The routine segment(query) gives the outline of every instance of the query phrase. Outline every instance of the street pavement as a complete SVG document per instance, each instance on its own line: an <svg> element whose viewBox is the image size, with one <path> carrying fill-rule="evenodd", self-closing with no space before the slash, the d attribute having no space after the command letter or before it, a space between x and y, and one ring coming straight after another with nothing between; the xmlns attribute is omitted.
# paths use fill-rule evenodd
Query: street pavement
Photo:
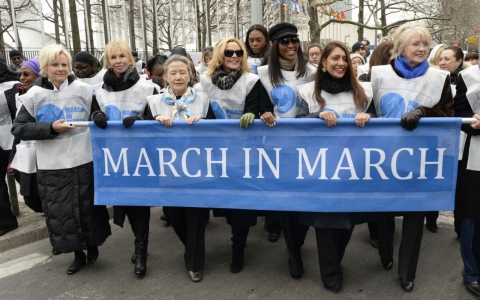
<svg viewBox="0 0 480 300"><path fill-rule="evenodd" d="M141 279L135 277L130 259L134 249L133 242L134 238L127 221L124 229L112 224L112 234L100 249L99 259L93 265L87 265L76 274L70 276L65 273L73 258L73 254L52 255L49 239L44 239L22 246L0 252L0 299L240 299L475 299L464 288L461 275L462 264L458 241L453 229L451 213L442 214L439 220L439 230L435 235L425 229L414 292L406 293L401 289L395 263L392 271L383 270L376 250L370 245L367 224L356 226L342 263L344 272L344 283L341 291L335 294L323 288L320 278L314 230L310 228L303 250L305 273L299 281L290 277L288 269L288 257L283 237L276 243L270 243L263 227L264 218L258 218L258 224L251 228L246 247L244 268L239 274L231 274L229 270L231 255L230 228L223 218L211 218L207 226L206 239L206 258L203 279L200 283L191 283L183 262L183 246L174 233L173 229L160 220L161 207L152 208L150 227L150 238L147 275ZM395 258L397 253L401 235L401 219L397 219L395 238ZM41 218L41 214L34 217Z"/></svg>

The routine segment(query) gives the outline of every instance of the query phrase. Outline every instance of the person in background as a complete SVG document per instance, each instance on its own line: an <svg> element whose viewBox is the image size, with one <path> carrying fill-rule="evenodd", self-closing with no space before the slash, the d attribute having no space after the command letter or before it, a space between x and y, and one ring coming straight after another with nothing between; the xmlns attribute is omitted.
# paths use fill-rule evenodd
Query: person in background
<svg viewBox="0 0 480 300"><path fill-rule="evenodd" d="M463 282L468 292L480 299L480 187L478 183L480 179L480 107L477 96L480 92L480 68L477 66L473 66L464 70L458 74L456 82L456 94L454 98L454 105L455 117L468 118L474 118L478 120L472 124L462 124L461 130L467 134L462 159L459 163L457 180L455 202L455 218L461 220L460 251L464 266L462 272Z"/></svg>
<svg viewBox="0 0 480 300"><path fill-rule="evenodd" d="M140 80L140 75L136 72L134 59L127 43L123 41L112 41L106 45L104 53L104 67L109 69L104 75L102 87L97 89L93 100L93 107L92 119L97 126L103 129L107 128L107 120L114 121L122 121L125 128L128 129L135 121L141 119L149 113L146 110L148 102L147 97L158 93L158 86L147 80ZM122 228L127 216L135 238L134 243L135 251L131 258L132 263L135 263L134 272L137 277L142 277L146 274L147 268L147 255L149 232L150 210L150 206L128 206L114 205L114 223Z"/></svg>
<svg viewBox="0 0 480 300"><path fill-rule="evenodd" d="M369 57L371 53L370 48L370 43L368 39L366 38L364 38L362 42L365 46L366 51L367 49L366 54L367 59Z"/></svg>
<svg viewBox="0 0 480 300"><path fill-rule="evenodd" d="M352 54L356 53L362 56L364 60L365 64L367 62L366 53L366 49L365 45L361 42L357 42L352 46L352 50L351 52Z"/></svg>
<svg viewBox="0 0 480 300"><path fill-rule="evenodd" d="M458 41L453 41L451 44L452 47L457 47L461 49L460 42Z"/></svg>
<svg viewBox="0 0 480 300"><path fill-rule="evenodd" d="M428 56L428 62L430 66L433 66L438 67L440 56L442 52L447 46L448 45L443 44L439 44L432 48Z"/></svg>
<svg viewBox="0 0 480 300"><path fill-rule="evenodd" d="M245 45L247 50L248 58L247 60L254 74L258 74L258 67L265 64L265 59L268 59L268 54L270 50L270 44L268 40L268 30L262 25L258 24L254 24L248 29L246 36Z"/></svg>
<svg viewBox="0 0 480 300"><path fill-rule="evenodd" d="M17 220L12 211L6 179L7 167L9 161L10 153L14 141L14 137L10 132L15 115L17 110L15 96L18 92L18 87L20 84L18 74L7 67L6 60L2 53L0 53L0 128L0 236L1 236L19 227Z"/></svg>
<svg viewBox="0 0 480 300"><path fill-rule="evenodd" d="M135 67L139 75L145 74L143 72L143 71L146 65L144 61L140 59L139 59L137 51L131 51L131 55L133 56L135 63Z"/></svg>
<svg viewBox="0 0 480 300"><path fill-rule="evenodd" d="M401 126L411 132L418 126L419 120L423 117L446 117L453 116L452 103L452 95L449 75L435 68L428 67L427 54L432 38L427 28L419 23L406 23L399 27L396 33L393 51L396 58L387 65L373 67L371 73L373 96L377 117L401 118ZM399 214L403 215L402 234L398 257L398 273L400 277L400 285L404 291L411 292L413 289L423 233L423 227L425 212L416 212L388 212L378 213L379 256L383 267L387 270L393 269L393 227L395 215ZM403 99L399 102L394 102L398 99Z"/></svg>
<svg viewBox="0 0 480 300"><path fill-rule="evenodd" d="M352 66L353 70L352 71L356 79L357 78L359 77L358 72L358 67L364 65L365 62L363 58L360 54L356 53L352 54L350 54L350 57L352 62Z"/></svg>
<svg viewBox="0 0 480 300"><path fill-rule="evenodd" d="M13 71L18 72L20 68L23 61L23 59L22 55L20 51L14 49L9 52L10 60L11 61L10 68Z"/></svg>
<svg viewBox="0 0 480 300"><path fill-rule="evenodd" d="M479 54L475 52L469 52L465 57L465 61L470 63L473 67L473 65L477 65L479 60Z"/></svg>
<svg viewBox="0 0 480 300"><path fill-rule="evenodd" d="M90 264L95 262L99 255L98 246L102 245L111 233L108 213L106 206L94 205L93 161L89 127L77 128L67 123L68 119L64 112L67 107L80 107L74 118L89 122L92 105L92 86L78 81L71 73L71 65L72 59L68 51L61 45L53 44L45 47L40 51L39 58L42 75L28 92L20 97L22 105L12 126L12 134L17 138L23 140L36 140L38 186L52 246L56 250L62 253L74 252L75 258L67 270L68 275L76 274L86 262ZM87 255L82 251L87 250Z"/></svg>
<svg viewBox="0 0 480 300"><path fill-rule="evenodd" d="M316 68L317 68L320 62L320 58L322 53L322 48L320 45L316 44L313 44L309 46L307 50L307 60Z"/></svg>
<svg viewBox="0 0 480 300"><path fill-rule="evenodd" d="M95 85L103 82L103 77L106 72L106 70L100 63L96 57L85 51L81 51L76 54L74 58L73 69L74 73L78 80L91 85Z"/></svg>
<svg viewBox="0 0 480 300"><path fill-rule="evenodd" d="M202 54L197 67L196 68L197 73L200 74L204 74L208 69L208 63L212 60L213 54L213 48L212 46L208 46L203 49Z"/></svg>
<svg viewBox="0 0 480 300"><path fill-rule="evenodd" d="M153 83L157 84L163 89L165 86L164 77L165 73L164 70L164 64L167 59L168 59L167 56L163 55L159 55L157 54L149 59L146 66L147 69L151 79Z"/></svg>

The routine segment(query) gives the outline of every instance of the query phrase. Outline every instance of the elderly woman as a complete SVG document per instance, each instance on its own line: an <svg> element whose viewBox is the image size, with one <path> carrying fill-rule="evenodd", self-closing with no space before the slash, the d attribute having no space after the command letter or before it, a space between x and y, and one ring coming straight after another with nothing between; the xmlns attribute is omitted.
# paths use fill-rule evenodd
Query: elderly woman
<svg viewBox="0 0 480 300"><path fill-rule="evenodd" d="M480 185L478 183L480 179L480 108L477 95L480 93L480 69L478 64L466 69L459 73L456 82L456 94L454 98L454 109L456 117L469 118L474 118L478 121L473 124L466 124L462 125L462 131L467 134L462 159L459 163L456 191L455 208L456 220L460 219L461 226L460 245L460 250L464 265L462 272L463 280L467 290L479 299L480 297Z"/></svg>
<svg viewBox="0 0 480 300"><path fill-rule="evenodd" d="M247 61L250 66L255 74L258 74L258 67L265 64L268 59L268 54L270 50L270 43L268 39L268 31L263 25L259 24L253 24L248 30L246 34L245 46L247 51L248 57Z"/></svg>
<svg viewBox="0 0 480 300"><path fill-rule="evenodd" d="M88 84L93 85L103 82L103 77L106 71L100 63L97 58L93 56L89 53L85 51L80 51L74 56L73 70L78 80Z"/></svg>
<svg viewBox="0 0 480 300"><path fill-rule="evenodd" d="M240 119L240 127L246 128L261 114L273 109L268 99L268 95L257 75L250 73L250 68L247 62L245 45L239 40L234 38L226 38L219 42L215 48L212 60L209 64L209 69L206 74L201 75L201 89L206 92L211 102L211 107L216 119ZM232 253L231 272L235 274L242 270L244 261L244 250L250 227L256 225L258 212L251 210L227 209L214 209L214 216L225 216L232 229Z"/></svg>
<svg viewBox="0 0 480 300"><path fill-rule="evenodd" d="M141 80L139 75L135 67L135 62L130 49L127 43L123 41L112 41L106 45L104 53L104 67L108 69L103 78L103 83L102 87L97 89L93 102L94 111L92 115L95 124L99 127L105 129L107 126L107 120L114 121L119 121L123 120L124 127L129 128L137 120L139 120L148 113L147 106L147 97L158 93L160 88L149 81ZM131 260L135 263L134 272L136 276L142 277L146 274L147 266L147 252L149 231L150 207L144 206L114 206L114 223L122 228L127 215L135 238L134 244L136 248Z"/></svg>
<svg viewBox="0 0 480 300"><path fill-rule="evenodd" d="M209 111L209 100L207 95L203 92L196 91L192 88L193 82L193 77L188 58L178 55L173 55L164 63L166 87L163 94L148 97L150 112L146 119L156 120L162 123L164 126L169 127L173 125L173 120L185 120L188 124L192 124L198 120L206 118ZM163 210L168 220L172 225L178 237L185 246L184 260L187 271L190 278L193 282L199 282L202 278L201 272L204 268L205 254L205 233L206 227L209 217L209 209L202 208L182 207L164 207Z"/></svg>
<svg viewBox="0 0 480 300"><path fill-rule="evenodd" d="M370 106L370 113L374 113L373 108L370 104L371 100L371 89L369 83L361 83L357 81L348 49L342 42L335 41L327 44L320 58L320 64L314 81L298 87L302 102L301 108L297 117L302 118L307 117L324 119L328 127L336 126L338 116L354 116L356 125L364 127L371 117L367 110ZM350 240L355 224L353 214L347 213L306 213L300 213L299 220L300 224L315 227L315 231L320 268L321 277L325 288L333 292L339 292L344 281L341 263L347 245Z"/></svg>
<svg viewBox="0 0 480 300"><path fill-rule="evenodd" d="M70 73L71 67L71 56L63 46L55 44L44 47L39 55L42 76L36 82L20 99L23 104L13 124L12 133L21 140L37 140L37 165L38 183L47 224L53 248L62 253L75 252L75 259L66 272L70 275L76 273L86 262L93 263L98 259L98 248L111 233L108 212L105 206L94 205L93 180L93 166L89 128L78 128L66 123L72 119L89 121L92 102L92 87L75 79ZM83 250L88 250L86 257ZM68 111L76 111L73 113L65 113Z"/></svg>
<svg viewBox="0 0 480 300"><path fill-rule="evenodd" d="M451 108L452 102L452 95L449 76L445 72L429 67L427 59L428 50L431 40L430 34L424 25L417 23L406 23L397 30L393 50L395 57L389 65L372 67L371 79L374 103L378 117L388 117L401 118L401 126L408 130L415 130L421 117L446 117L454 115ZM425 212L399 212L403 215L402 238L399 252L398 273L401 279L400 283L404 291L409 292L413 290L416 270L423 232L423 223ZM392 220L395 216L395 212L379 213L378 225L379 235L379 253L383 267L389 271L393 266L393 231L391 227ZM398 95L403 96L400 100Z"/></svg>
<svg viewBox="0 0 480 300"><path fill-rule="evenodd" d="M274 107L274 114L268 111L261 115L262 122L271 127L276 125L275 118L296 118L300 106L297 86L313 81L316 70L311 64L307 64L301 49L296 26L289 23L279 23L270 28L269 33L269 39L272 43L272 47L269 55L268 65L258 68L260 78L262 82L269 94L271 102ZM298 223L299 212L279 212L278 214L280 219L289 255L289 259L290 275L295 279L300 279L303 273L303 262L301 256L300 249L303 244L309 227Z"/></svg>
<svg viewBox="0 0 480 300"><path fill-rule="evenodd" d="M7 67L5 57L0 52L0 138L0 236L1 236L18 227L18 223L16 217L12 214L11 205L9 198L8 187L5 179L6 177L7 167L14 138L10 132L12 125L12 121L15 117L16 111L15 95L18 91L17 87L21 84L18 81L18 74Z"/></svg>

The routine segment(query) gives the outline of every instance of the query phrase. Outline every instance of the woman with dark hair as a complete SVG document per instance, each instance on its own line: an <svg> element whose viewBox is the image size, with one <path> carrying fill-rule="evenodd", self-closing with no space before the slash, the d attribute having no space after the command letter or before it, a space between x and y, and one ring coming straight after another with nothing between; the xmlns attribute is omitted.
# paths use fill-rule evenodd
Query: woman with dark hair
<svg viewBox="0 0 480 300"><path fill-rule="evenodd" d="M20 97L22 104L12 127L12 134L22 140L36 140L38 186L52 246L57 251L64 253L74 252L75 257L74 261L67 270L68 276L78 272L85 263L94 263L99 255L98 246L102 245L111 233L108 213L106 206L94 205L93 159L91 147L90 132L88 128L77 128L68 123L71 119L89 121L92 108L92 86L79 81L71 73L71 65L72 59L68 51L61 45L53 44L45 47L40 51L39 58L42 74L28 92ZM64 113L69 108L75 108L73 115ZM82 251L87 250L87 255Z"/></svg>
<svg viewBox="0 0 480 300"><path fill-rule="evenodd" d="M147 97L153 95L158 94L158 86L147 80L140 80L140 76L136 70L135 65L135 61L132 55L129 45L123 41L112 41L106 45L104 52L104 66L109 69L105 74L103 80L103 85L97 90L93 100L93 108L92 119L97 126L103 129L107 128L107 120L114 121L123 121L124 128L128 128L133 125L135 121L144 118L148 113L147 105L148 103ZM150 211L150 207L146 206L121 206L115 205L113 222L122 228L127 216L131 225L131 229L135 237L134 244L135 249L131 261L135 264L134 268L134 272L137 277L142 277L146 274L147 266L147 254L149 231Z"/></svg>
<svg viewBox="0 0 480 300"><path fill-rule="evenodd" d="M270 44L268 40L268 31L263 25L257 24L253 24L248 30L246 34L245 46L246 46L248 57L248 62L254 73L258 74L257 68L262 65L266 64L265 60L270 50Z"/></svg>
<svg viewBox="0 0 480 300"><path fill-rule="evenodd" d="M439 65L440 69L450 72L451 85L456 85L457 79L459 72L466 68L470 66L470 64L464 62L464 56L463 52L460 48L451 46L444 49L441 54L439 60ZM452 89L453 91L453 86Z"/></svg>
<svg viewBox="0 0 480 300"><path fill-rule="evenodd" d="M468 52L465 57L465 61L470 63L472 65L477 65L478 63L479 58L479 54L475 52Z"/></svg>
<svg viewBox="0 0 480 300"><path fill-rule="evenodd" d="M317 44L310 44L307 50L306 57L309 63L313 65L316 69L317 68L320 62L320 58L322 54L322 50L323 51L321 46Z"/></svg>
<svg viewBox="0 0 480 300"><path fill-rule="evenodd" d="M80 51L74 56L73 70L78 80L91 85L95 85L99 83L103 82L103 77L106 71L100 63L96 57L85 51Z"/></svg>
<svg viewBox="0 0 480 300"><path fill-rule="evenodd" d="M16 112L17 110L15 96L18 92L18 87L20 84L18 74L14 71L8 68L5 58L0 52L0 138L0 236L1 236L18 227L18 223L16 218L12 212L9 197L8 187L6 181L7 166L9 161L10 154L14 140L14 136L10 132L12 126L12 122L15 118Z"/></svg>
<svg viewBox="0 0 480 300"><path fill-rule="evenodd" d="M328 127L336 126L338 116L354 116L356 125L362 127L370 120L370 114L366 112L369 107L370 113L374 113L373 108L370 104L372 95L370 83L358 83L354 72L348 49L342 42L334 41L326 45L320 59L319 66L316 74L315 81L302 85L298 87L302 102L297 118L319 118L324 119ZM308 226L314 226L316 237L321 276L324 287L333 292L339 292L344 281L341 263L347 245L350 240L355 224L354 214L346 213L305 213L299 213L299 223Z"/></svg>
<svg viewBox="0 0 480 300"><path fill-rule="evenodd" d="M168 59L167 56L157 54L149 59L147 62L146 67L151 78L152 82L158 85L163 89L165 87L164 76L165 72L164 71L164 64L167 59Z"/></svg>
<svg viewBox="0 0 480 300"><path fill-rule="evenodd" d="M270 97L271 102L274 107L274 114L268 111L261 115L261 120L268 126L272 127L276 125L275 118L296 118L301 104L298 94L298 86L313 81L316 70L313 66L308 65L299 46L300 42L297 32L297 27L289 23L279 23L270 28L268 35L272 44L268 64L259 68L258 67L260 79L268 92ZM303 262L301 256L300 249L304 242L305 237L309 227L298 223L299 212L279 212L283 232L289 255L289 267L291 276L295 279L301 278L303 271Z"/></svg>
<svg viewBox="0 0 480 300"><path fill-rule="evenodd" d="M368 73L365 73L359 76L358 80L365 82L370 82L371 74L372 67L380 65L386 65L390 63L390 61L394 59L393 50L393 45L394 45L392 41L384 41L377 46L370 57L369 62L369 69Z"/></svg>
<svg viewBox="0 0 480 300"><path fill-rule="evenodd" d="M401 118L401 126L407 130L412 131L418 126L421 117L446 117L453 116L452 103L452 95L449 75L429 66L427 59L429 46L432 39L428 29L420 23L404 23L396 32L393 50L395 57L388 65L373 67L371 71L371 80L377 117L390 118ZM407 292L411 292L414 287L414 282L421 245L425 212L386 212L378 214L379 253L383 267L390 271L393 266L393 230L391 226L394 222L395 215L403 214L402 238L399 250L398 263L398 272L402 289Z"/></svg>

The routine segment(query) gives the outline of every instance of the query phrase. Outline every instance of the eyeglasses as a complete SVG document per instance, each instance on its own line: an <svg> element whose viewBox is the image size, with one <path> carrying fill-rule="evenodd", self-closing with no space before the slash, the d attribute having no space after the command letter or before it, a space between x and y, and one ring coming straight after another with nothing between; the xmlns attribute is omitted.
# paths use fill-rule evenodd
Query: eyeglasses
<svg viewBox="0 0 480 300"><path fill-rule="evenodd" d="M298 37L295 37L291 38L284 38L279 41L280 44L284 46L288 46L291 42L294 45L296 45L300 43L300 39Z"/></svg>
<svg viewBox="0 0 480 300"><path fill-rule="evenodd" d="M85 68L73 68L74 72L85 72L91 67L89 66Z"/></svg>
<svg viewBox="0 0 480 300"><path fill-rule="evenodd" d="M234 53L238 57L243 57L244 53L244 51L242 50L230 50L226 49L225 51L224 49L224 55L227 57L232 57Z"/></svg>
<svg viewBox="0 0 480 300"><path fill-rule="evenodd" d="M321 53L320 52L317 52L313 53L309 53L309 56L312 57L316 57L319 56L317 57L321 56Z"/></svg>

